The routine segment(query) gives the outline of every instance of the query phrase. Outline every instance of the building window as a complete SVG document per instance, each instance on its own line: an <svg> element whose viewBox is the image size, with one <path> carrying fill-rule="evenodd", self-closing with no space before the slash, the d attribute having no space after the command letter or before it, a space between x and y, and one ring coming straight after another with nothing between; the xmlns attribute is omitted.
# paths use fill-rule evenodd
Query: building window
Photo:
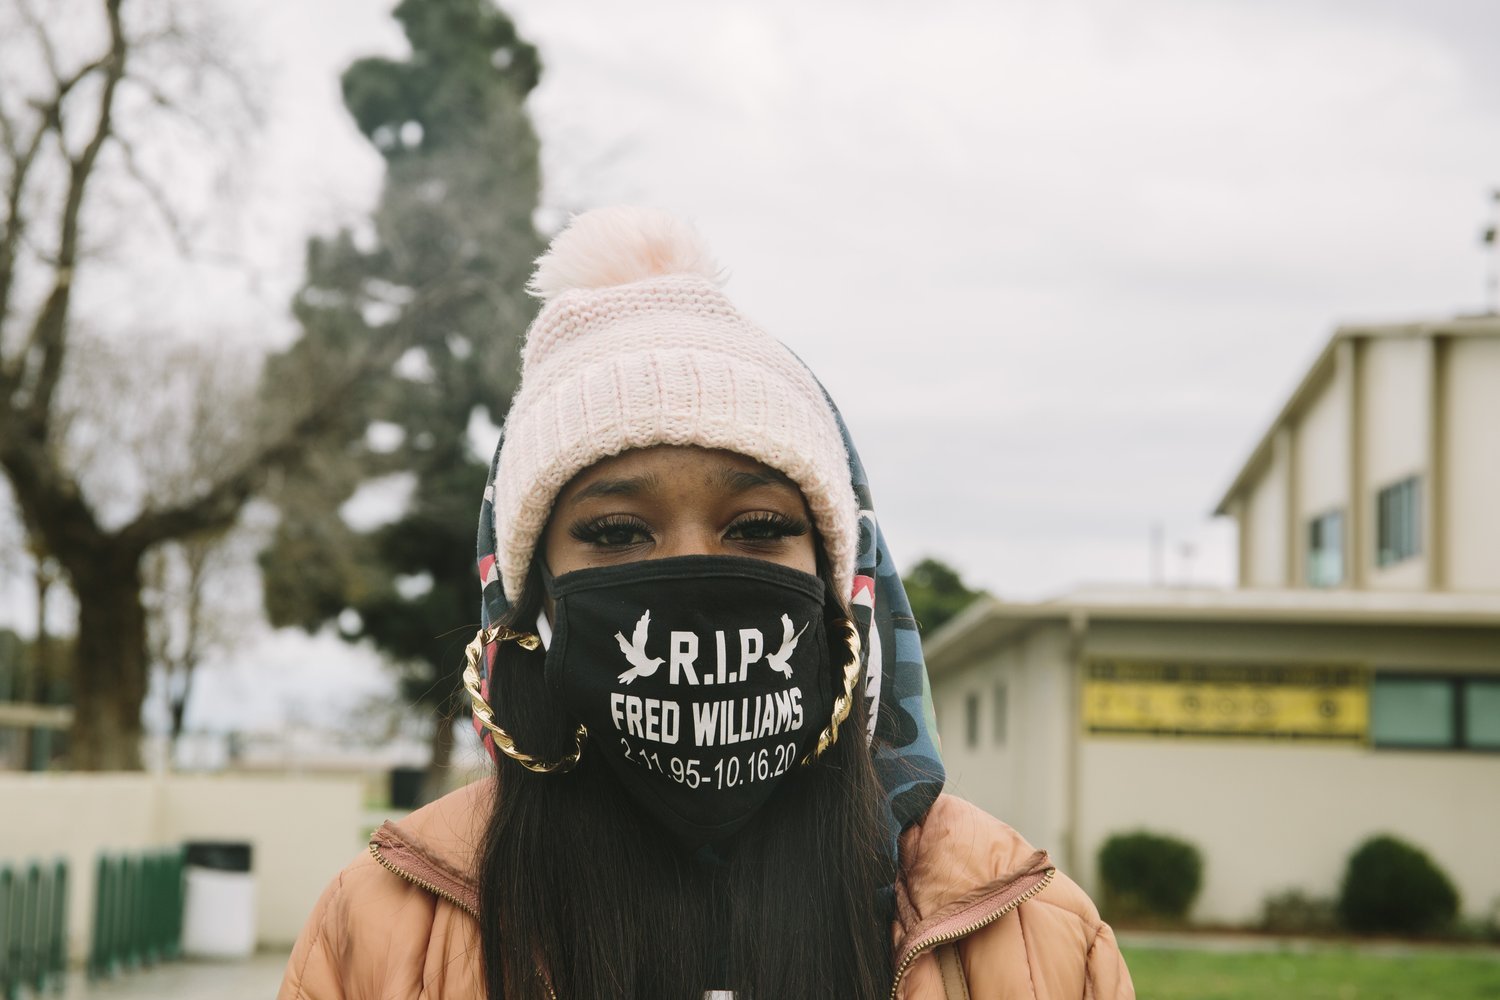
<svg viewBox="0 0 1500 1000"><path fill-rule="evenodd" d="M1402 747L1450 748L1456 745L1455 705L1455 691L1453 683L1447 679L1376 678L1372 688L1371 705L1371 737L1376 746Z"/></svg>
<svg viewBox="0 0 1500 1000"><path fill-rule="evenodd" d="M1313 587L1333 587L1342 583L1344 572L1343 547L1343 511L1335 510L1312 519L1309 523L1307 569L1308 584Z"/></svg>
<svg viewBox="0 0 1500 1000"><path fill-rule="evenodd" d="M1471 749L1500 750L1500 680L1471 681L1464 685L1462 725L1466 743Z"/></svg>
<svg viewBox="0 0 1500 1000"><path fill-rule="evenodd" d="M1420 553L1420 508L1419 477L1413 476L1378 491L1377 500L1377 536L1376 563L1382 567L1398 563Z"/></svg>
<svg viewBox="0 0 1500 1000"><path fill-rule="evenodd" d="M993 693L993 733L994 741L997 746L1004 746L1007 739L1008 711L1007 704L1007 689L1005 683L1000 683L995 686Z"/></svg>
<svg viewBox="0 0 1500 1000"><path fill-rule="evenodd" d="M1500 751L1500 679L1444 676L1376 676L1371 689L1371 739L1375 746L1385 748L1472 750Z"/></svg>
<svg viewBox="0 0 1500 1000"><path fill-rule="evenodd" d="M977 693L970 692L965 696L966 745L972 749L979 745L980 716L980 699Z"/></svg>

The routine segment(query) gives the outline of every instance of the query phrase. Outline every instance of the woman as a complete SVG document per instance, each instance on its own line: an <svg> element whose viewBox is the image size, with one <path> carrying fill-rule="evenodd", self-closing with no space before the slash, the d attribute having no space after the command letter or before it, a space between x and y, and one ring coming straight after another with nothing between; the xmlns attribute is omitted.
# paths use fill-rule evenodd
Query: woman
<svg viewBox="0 0 1500 1000"><path fill-rule="evenodd" d="M838 414L812 375L785 347L748 323L722 294L711 258L693 231L665 213L609 208L579 216L540 260L530 288L545 301L524 346L522 375L482 505L479 540L484 626L469 649L468 685L479 733L498 762L496 779L469 786L375 833L368 856L348 867L324 893L291 957L281 998L789 997L1130 997L1134 993L1110 931L1082 892L1007 826L940 792L943 782L915 624L873 516L863 471Z"/></svg>

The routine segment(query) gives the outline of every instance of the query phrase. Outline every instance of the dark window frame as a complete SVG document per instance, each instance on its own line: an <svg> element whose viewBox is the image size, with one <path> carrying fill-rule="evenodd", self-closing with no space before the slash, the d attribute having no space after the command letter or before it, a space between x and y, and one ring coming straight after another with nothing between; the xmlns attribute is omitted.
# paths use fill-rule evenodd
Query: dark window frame
<svg viewBox="0 0 1500 1000"><path fill-rule="evenodd" d="M1344 510L1340 507L1327 510L1307 520L1307 542L1306 579L1308 586L1321 589L1342 586L1346 580L1346 547ZM1322 580L1316 577L1316 569L1319 565L1318 555L1329 551L1336 551L1338 555L1338 570L1336 579ZM1329 545L1330 539L1335 544Z"/></svg>
<svg viewBox="0 0 1500 1000"><path fill-rule="evenodd" d="M1420 474L1412 474L1378 489L1376 493L1376 518L1375 563L1381 568L1397 565L1422 554L1422 503Z"/></svg>
<svg viewBox="0 0 1500 1000"><path fill-rule="evenodd" d="M980 719L980 697L977 691L970 691L965 694L964 708L965 712L966 748L975 749L979 747Z"/></svg>
<svg viewBox="0 0 1500 1000"><path fill-rule="evenodd" d="M1470 686L1480 684L1500 684L1500 673L1428 672L1401 670L1397 671L1379 671L1371 676L1371 717L1369 727L1369 743L1372 748L1379 751L1500 754L1500 745L1472 745L1469 740L1466 712L1466 703ZM1443 683L1450 686L1452 693L1451 713L1453 738L1451 742L1391 742L1378 739L1374 726L1373 710L1374 690L1382 682L1414 682Z"/></svg>

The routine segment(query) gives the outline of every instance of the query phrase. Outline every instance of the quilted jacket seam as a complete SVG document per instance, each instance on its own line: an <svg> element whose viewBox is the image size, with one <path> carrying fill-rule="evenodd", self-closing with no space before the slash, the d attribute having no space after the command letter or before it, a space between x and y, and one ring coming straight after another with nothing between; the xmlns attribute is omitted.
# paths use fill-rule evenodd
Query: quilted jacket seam
<svg viewBox="0 0 1500 1000"><path fill-rule="evenodd" d="M1104 925L1102 922L1095 926L1093 935L1086 950L1084 964L1085 988L1085 998L1095 997L1098 993L1095 982L1093 963L1094 952L1103 932Z"/></svg>
<svg viewBox="0 0 1500 1000"><path fill-rule="evenodd" d="M1044 905L1052 909L1061 911L1072 917L1090 931L1091 941L1096 941L1106 924L1102 918L1094 919L1066 904L1060 903L1047 899L1042 895L1027 901L1026 905ZM1091 942L1090 951L1094 947Z"/></svg>
<svg viewBox="0 0 1500 1000"><path fill-rule="evenodd" d="M1024 925L1026 921L1023 911L1026 907L1022 906L1017 908L1016 912L1018 932L1020 933L1028 980L1032 997L1036 1000L1038 996L1032 970L1033 960Z"/></svg>
<svg viewBox="0 0 1500 1000"><path fill-rule="evenodd" d="M344 891L344 872L341 871L336 878L334 891L329 897L319 920L312 940L309 945L297 974L297 992L293 1000L308 1000L306 989L306 971L316 950L325 939L327 927L330 917L330 912Z"/></svg>

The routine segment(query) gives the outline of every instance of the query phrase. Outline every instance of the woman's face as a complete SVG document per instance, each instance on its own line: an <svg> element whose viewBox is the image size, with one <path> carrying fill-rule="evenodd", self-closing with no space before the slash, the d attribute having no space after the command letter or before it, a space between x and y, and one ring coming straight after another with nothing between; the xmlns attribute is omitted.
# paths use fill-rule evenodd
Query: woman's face
<svg viewBox="0 0 1500 1000"><path fill-rule="evenodd" d="M799 488L780 472L736 453L699 447L665 445L630 451L602 460L579 473L561 490L541 540L547 565L554 577L580 569L683 555L736 555L762 559L815 575L816 550L810 515Z"/></svg>

